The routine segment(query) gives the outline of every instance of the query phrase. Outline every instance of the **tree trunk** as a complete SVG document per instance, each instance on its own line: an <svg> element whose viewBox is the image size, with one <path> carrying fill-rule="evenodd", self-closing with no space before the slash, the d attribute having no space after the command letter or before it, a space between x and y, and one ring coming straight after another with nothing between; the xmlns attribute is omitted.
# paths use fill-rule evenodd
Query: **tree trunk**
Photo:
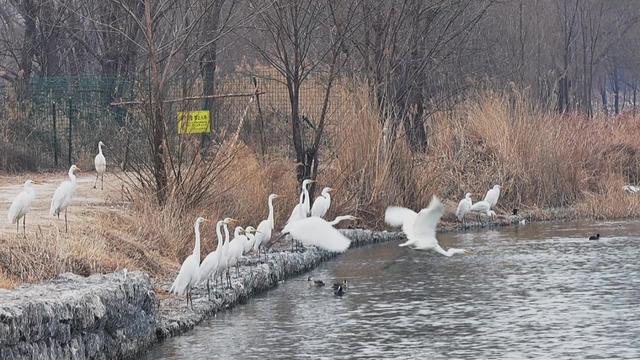
<svg viewBox="0 0 640 360"><path fill-rule="evenodd" d="M214 95L215 91L215 73L217 65L217 41L212 41L208 46L201 59L201 74L203 81L203 96ZM221 8L225 0L215 0L216 2L209 10L207 17L208 21L208 26L211 31L210 36L215 39L218 35L218 30ZM204 158L210 145L211 141L211 134L202 134L201 141L201 153ZM209 110L211 115L211 121L218 118L214 116L215 99L208 98L203 101L203 110ZM212 126L217 132L220 128L220 123L216 120Z"/></svg>
<svg viewBox="0 0 640 360"><path fill-rule="evenodd" d="M145 0L145 6L144 11L147 36L151 89L150 100L150 114L153 128L152 147L152 156L154 167L154 176L156 183L157 198L160 205L164 205L166 201L168 180L165 164L164 146L165 132L163 113L163 95L162 84L158 67L158 59L154 36L153 25L153 21L151 16L152 0Z"/></svg>

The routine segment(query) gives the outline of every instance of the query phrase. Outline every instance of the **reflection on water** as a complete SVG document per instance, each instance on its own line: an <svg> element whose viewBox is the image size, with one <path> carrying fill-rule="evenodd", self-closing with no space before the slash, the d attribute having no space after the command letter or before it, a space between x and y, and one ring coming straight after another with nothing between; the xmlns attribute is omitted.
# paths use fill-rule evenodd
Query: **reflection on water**
<svg viewBox="0 0 640 360"><path fill-rule="evenodd" d="M323 288L310 287L304 275L211 320L186 335L169 340L151 350L147 359L274 358L525 358L640 358L640 249L637 235L640 231L640 222L610 222L597 224L545 224L460 234L439 235L442 245L471 249L472 255L447 258L435 253L414 252L391 243L352 250L317 269L310 275L330 282L336 278L348 278L350 287L343 298L334 297L330 286ZM605 237L598 241L585 240L596 231Z"/></svg>

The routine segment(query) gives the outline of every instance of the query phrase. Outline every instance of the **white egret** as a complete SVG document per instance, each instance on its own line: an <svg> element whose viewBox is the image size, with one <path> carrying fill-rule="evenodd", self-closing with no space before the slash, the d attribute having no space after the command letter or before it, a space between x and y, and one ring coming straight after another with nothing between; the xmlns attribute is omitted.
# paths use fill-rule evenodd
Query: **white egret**
<svg viewBox="0 0 640 360"><path fill-rule="evenodd" d="M329 209L331 204L331 199L330 192L334 190L329 187L325 187L322 191L320 196L316 198L311 209L311 216L315 216L324 218L324 217Z"/></svg>
<svg viewBox="0 0 640 360"><path fill-rule="evenodd" d="M472 205L471 193L466 193L465 198L464 198L460 201L456 210L456 215L459 221L462 221L464 225L464 218L467 213L468 213Z"/></svg>
<svg viewBox="0 0 640 360"><path fill-rule="evenodd" d="M294 208L287 222L289 224L295 221L308 217L309 212L310 208L310 200L308 191L307 186L316 180L306 179L302 182L301 189L300 201Z"/></svg>
<svg viewBox="0 0 640 360"><path fill-rule="evenodd" d="M222 247L221 252L220 262L218 268L217 273L221 278L222 283L222 277L226 270L227 279L229 287L231 288L230 276L228 271L229 265L229 250L230 242L228 226L230 224L235 224L239 222L232 218L225 218L223 222L223 228L225 237L225 241Z"/></svg>
<svg viewBox="0 0 640 360"><path fill-rule="evenodd" d="M343 252L347 250L351 241L334 228L330 223L323 219L318 217L311 217L302 219L286 225L282 231L281 238L288 234L294 239L308 246L315 246L333 252Z"/></svg>
<svg viewBox="0 0 640 360"><path fill-rule="evenodd" d="M492 189L488 190L485 196L484 201L488 202L489 203L491 208L495 208L496 205L500 195L501 186L499 185L494 185Z"/></svg>
<svg viewBox="0 0 640 360"><path fill-rule="evenodd" d="M246 240L245 245L244 254L250 253L249 252L253 249L254 249L256 241L256 236L253 234L256 233L256 229L251 226L249 226L245 228L244 233L247 238L247 242Z"/></svg>
<svg viewBox="0 0 640 360"><path fill-rule="evenodd" d="M274 228L275 222L274 217L274 213L273 200L280 196L276 194L270 194L268 198L268 207L269 211L267 219L260 222L257 228L257 231L255 235L255 240L253 248L258 254L258 259L260 256L260 249L266 246L271 239L272 232Z"/></svg>
<svg viewBox="0 0 640 360"><path fill-rule="evenodd" d="M350 221L357 220L358 218L354 216L350 215L341 215L343 216L338 216L332 221L328 223L332 226L336 226L339 222L350 220Z"/></svg>
<svg viewBox="0 0 640 360"><path fill-rule="evenodd" d="M416 212L410 209L402 207L393 206L389 207L385 210L385 222L389 225L395 227L401 226L403 232L408 236L413 230L413 225L415 220L417 216Z"/></svg>
<svg viewBox="0 0 640 360"><path fill-rule="evenodd" d="M207 287L207 291L210 298L210 277L215 274L217 270L220 263L221 251L223 240L221 230L224 220L217 221L216 228L217 242L216 249L208 254L205 258L200 265L199 269L200 275L200 281L203 282L206 280Z"/></svg>
<svg viewBox="0 0 640 360"><path fill-rule="evenodd" d="M7 217L11 224L16 223L16 229L19 234L19 225L20 219L23 219L23 228L26 237L26 214L30 211L32 203L34 199L36 194L35 190L32 185L37 183L31 180L26 180L23 186L23 190L18 194L11 204L9 210Z"/></svg>
<svg viewBox="0 0 640 360"><path fill-rule="evenodd" d="M476 213L478 215L478 219L479 221L480 214L484 214L490 217L491 217L495 216L495 212L491 210L491 206L489 202L485 200L483 200L475 203L470 207L469 211L472 212Z"/></svg>
<svg viewBox="0 0 640 360"><path fill-rule="evenodd" d="M103 154L102 150L102 146L105 146L103 142L99 141L98 145L99 153L95 156L94 162L96 173L96 179L94 183L94 189L95 189L99 176L101 179L101 190L103 190L104 180L104 174L106 171L106 160Z"/></svg>
<svg viewBox="0 0 640 360"><path fill-rule="evenodd" d="M239 261L243 254L247 240L247 238L244 234L240 234L245 231L240 227L236 227L234 234L234 238L230 242L228 254L228 268L236 266L236 277L239 277Z"/></svg>
<svg viewBox="0 0 640 360"><path fill-rule="evenodd" d="M192 254L187 257L182 264L179 272L170 289L170 292L180 295L186 295L187 303L188 307L191 299L191 308L193 309L192 295L191 293L193 288L199 281L200 251L200 225L207 220L201 217L198 217L194 225L195 237L195 245Z"/></svg>
<svg viewBox="0 0 640 360"><path fill-rule="evenodd" d="M432 250L446 256L451 256L457 254L465 254L465 249L450 248L446 251L440 246L436 237L436 228L438 223L444 212L444 208L438 197L433 196L431 201L428 207L420 211L417 215L414 222L412 231L407 236L408 240L398 246L407 246L415 250Z"/></svg>
<svg viewBox="0 0 640 360"><path fill-rule="evenodd" d="M74 174L75 171L81 171L75 164L70 167L68 173L69 179L60 184L55 191L51 202L50 211L51 216L57 216L59 219L60 212L64 210L65 224L65 231L68 231L67 213L67 209L71 202L77 186L76 176Z"/></svg>

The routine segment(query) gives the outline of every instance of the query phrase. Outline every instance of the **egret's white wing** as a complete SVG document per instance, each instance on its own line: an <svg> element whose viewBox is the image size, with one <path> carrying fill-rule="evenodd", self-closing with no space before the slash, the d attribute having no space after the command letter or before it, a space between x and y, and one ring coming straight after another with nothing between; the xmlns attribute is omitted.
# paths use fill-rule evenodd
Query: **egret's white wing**
<svg viewBox="0 0 640 360"><path fill-rule="evenodd" d="M289 233L295 240L299 241L308 246L315 246L329 251L338 252L343 252L347 250L350 244L350 240L343 235L322 218L316 217L309 217L286 225L282 233Z"/></svg>
<svg viewBox="0 0 640 360"><path fill-rule="evenodd" d="M199 270L200 277L202 282L206 281L210 276L216 272L219 264L220 256L220 250L208 254L200 265Z"/></svg>
<svg viewBox="0 0 640 360"><path fill-rule="evenodd" d="M328 199L323 196L318 196L320 197L317 197L313 204L311 208L311 216L322 217L324 217L328 210L330 206L330 200Z"/></svg>
<svg viewBox="0 0 640 360"><path fill-rule="evenodd" d="M99 173L104 173L106 170L106 160L103 154L97 154L94 160L95 170Z"/></svg>
<svg viewBox="0 0 640 360"><path fill-rule="evenodd" d="M413 232L412 236L415 240L415 242L436 242L436 237L435 239L437 225L444 213L444 208L437 196L433 196L429 206L418 213L413 226Z"/></svg>
<svg viewBox="0 0 640 360"><path fill-rule="evenodd" d="M272 222L268 220L264 220L258 225L256 234L254 235L255 239L255 242L253 246L255 250L268 244L271 239L272 230L273 226Z"/></svg>
<svg viewBox="0 0 640 360"><path fill-rule="evenodd" d="M184 295L186 292L189 285L196 283L199 279L198 272L199 266L196 258L193 254L186 258L182 265L178 275L174 281L170 289L170 292L180 295Z"/></svg>
<svg viewBox="0 0 640 360"><path fill-rule="evenodd" d="M68 206L71 201L74 191L75 193L76 184L68 180L61 183L58 187L54 193L52 200L50 210L50 214L55 217L60 211Z"/></svg>
<svg viewBox="0 0 640 360"><path fill-rule="evenodd" d="M417 213L410 209L402 207L391 206L386 208L385 215L385 222L391 226L395 227L404 225L405 222L409 221L413 221L417 215Z"/></svg>
<svg viewBox="0 0 640 360"><path fill-rule="evenodd" d="M30 210L33 196L26 191L21 191L13 201L9 209L8 216L8 220L13 224L20 218Z"/></svg>
<svg viewBox="0 0 640 360"><path fill-rule="evenodd" d="M497 203L500 194L500 190L497 188L493 188L489 190L485 196L484 201L486 201L493 209Z"/></svg>
<svg viewBox="0 0 640 360"><path fill-rule="evenodd" d="M301 204L297 204L294 208L288 220L287 219L287 224L289 224L305 218L303 214L303 205Z"/></svg>

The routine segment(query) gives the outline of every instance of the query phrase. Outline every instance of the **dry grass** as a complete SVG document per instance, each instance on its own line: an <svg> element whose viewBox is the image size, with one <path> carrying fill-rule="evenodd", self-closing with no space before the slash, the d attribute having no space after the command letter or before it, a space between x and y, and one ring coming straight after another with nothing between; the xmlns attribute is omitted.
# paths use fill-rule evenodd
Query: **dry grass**
<svg viewBox="0 0 640 360"><path fill-rule="evenodd" d="M623 184L640 182L640 118L586 119L575 116L562 116L537 109L517 94L484 93L473 97L451 111L436 114L429 121L429 141L427 154L412 154L406 145L401 132L392 138L386 136L386 126L390 120L383 117L369 93L356 83L343 83L336 89L326 141L322 148L319 188L328 185L336 188L329 217L350 213L364 218L365 226L381 228L384 208L392 203L417 209L427 205L432 194L437 194L444 199L448 209L452 209L465 192L471 192L476 201L494 184L501 184L503 189L499 207L506 214L514 207L530 212L534 217L548 219L561 213L566 218L615 218L640 216L640 197L622 192ZM284 154L270 153L266 160L260 160L258 146L226 143L221 149L223 158L231 161L230 165L217 167L206 188L194 183L203 176L191 176L172 192L167 206L157 207L154 195L144 191L130 192L131 205L94 214L96 221L90 226L72 228L68 235L49 229L25 240L17 237L3 240L0 258L0 287L11 287L21 282L45 279L67 270L83 274L127 268L144 270L157 277L170 277L193 248L193 219L202 215L214 221L227 216L237 218L245 225L256 224L267 216L267 197L272 192L283 196L275 201L277 229L282 227L298 198L293 161ZM215 227L210 225L203 229L203 256L215 247ZM183 192L192 188L205 189L197 201L186 201Z"/></svg>

